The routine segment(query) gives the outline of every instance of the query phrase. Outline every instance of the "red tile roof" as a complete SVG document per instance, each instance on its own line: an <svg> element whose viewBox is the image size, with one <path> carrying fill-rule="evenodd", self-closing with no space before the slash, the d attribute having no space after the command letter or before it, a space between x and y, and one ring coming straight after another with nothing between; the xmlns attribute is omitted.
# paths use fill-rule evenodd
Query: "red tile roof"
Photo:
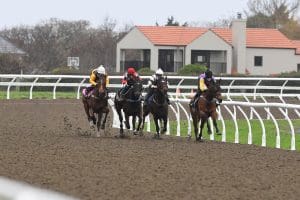
<svg viewBox="0 0 300 200"><path fill-rule="evenodd" d="M293 43L296 49L296 54L299 54L300 56L300 40L292 40L291 42Z"/></svg>
<svg viewBox="0 0 300 200"><path fill-rule="evenodd" d="M203 28L187 27L169 26L136 26L154 45L173 45L186 46L209 30L213 32L226 42L231 45L232 43L232 33L231 29L227 28L213 28L211 29ZM284 35L280 31L276 29L247 28L246 33L246 47L267 48L296 48L294 44Z"/></svg>
<svg viewBox="0 0 300 200"><path fill-rule="evenodd" d="M247 47L251 47L270 48L295 48L291 41L277 29L270 29L252 28L247 28Z"/></svg>

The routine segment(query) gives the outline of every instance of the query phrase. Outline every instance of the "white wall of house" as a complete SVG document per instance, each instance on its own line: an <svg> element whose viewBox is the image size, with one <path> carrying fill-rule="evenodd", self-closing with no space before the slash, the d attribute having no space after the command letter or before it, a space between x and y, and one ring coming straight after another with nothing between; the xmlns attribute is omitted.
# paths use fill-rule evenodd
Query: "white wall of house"
<svg viewBox="0 0 300 200"><path fill-rule="evenodd" d="M297 64L300 64L300 55L295 55L295 50L293 49L277 49L257 48L247 48L246 52L246 58L247 68L252 75L266 75L275 74L283 72L297 71ZM254 66L254 57L256 56L262 56L263 58L262 66Z"/></svg>
<svg viewBox="0 0 300 200"><path fill-rule="evenodd" d="M128 49L150 49L151 53L150 64L151 66L156 64L157 67L158 61L158 57L154 54L156 54L157 48L152 44L149 39L135 27L135 28L128 33L122 40L118 42L117 46L116 59L116 71L119 72L120 72L120 63L121 59L122 55L121 54L121 50ZM122 58L123 60L124 58L124 57Z"/></svg>
<svg viewBox="0 0 300 200"><path fill-rule="evenodd" d="M191 64L191 51L194 50L222 51L226 51L227 59L226 57L227 67L227 73L231 73L232 59L232 46L230 45L214 33L212 31L208 31L201 36L188 45L185 50L185 65L190 64Z"/></svg>

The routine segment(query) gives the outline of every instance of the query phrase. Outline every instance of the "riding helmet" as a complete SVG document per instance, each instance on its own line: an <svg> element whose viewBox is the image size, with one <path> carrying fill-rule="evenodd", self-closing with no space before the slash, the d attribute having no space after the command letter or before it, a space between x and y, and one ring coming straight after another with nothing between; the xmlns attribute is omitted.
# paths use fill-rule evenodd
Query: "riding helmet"
<svg viewBox="0 0 300 200"><path fill-rule="evenodd" d="M129 69L128 67L127 73L131 75L134 75L136 72L134 68L130 67Z"/></svg>
<svg viewBox="0 0 300 200"><path fill-rule="evenodd" d="M102 66L104 65L100 65L96 70L99 74L106 74L106 71L104 67Z"/></svg>
<svg viewBox="0 0 300 200"><path fill-rule="evenodd" d="M156 75L161 75L162 76L164 72L163 71L163 70L159 68L156 72Z"/></svg>
<svg viewBox="0 0 300 200"><path fill-rule="evenodd" d="M206 79L207 78L212 78L212 71L209 69L208 68L205 72Z"/></svg>

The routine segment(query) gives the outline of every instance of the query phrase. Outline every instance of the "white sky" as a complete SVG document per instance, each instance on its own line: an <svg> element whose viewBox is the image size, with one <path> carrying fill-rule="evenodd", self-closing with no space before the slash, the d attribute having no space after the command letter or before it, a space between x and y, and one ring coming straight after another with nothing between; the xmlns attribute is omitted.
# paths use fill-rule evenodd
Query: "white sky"
<svg viewBox="0 0 300 200"><path fill-rule="evenodd" d="M230 16L235 16L237 12L243 12L247 7L247 0L166 0L0 0L0 29L20 25L34 25L44 20L52 18L57 18L67 20L77 20L81 19L90 21L92 26L97 26L101 24L106 16L117 21L118 27L125 24L140 25L154 25L156 21L161 25L165 24L169 16L174 16L175 20L181 23L188 22L212 22L222 18L227 18Z"/></svg>

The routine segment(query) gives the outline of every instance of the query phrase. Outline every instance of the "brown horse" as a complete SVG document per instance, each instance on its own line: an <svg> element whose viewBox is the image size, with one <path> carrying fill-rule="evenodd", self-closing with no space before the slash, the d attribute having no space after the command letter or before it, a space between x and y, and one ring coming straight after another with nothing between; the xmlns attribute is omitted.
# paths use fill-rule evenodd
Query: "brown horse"
<svg viewBox="0 0 300 200"><path fill-rule="evenodd" d="M219 129L218 130L216 119L217 121L217 114L216 109L219 103L223 102L222 101L221 90L220 85L220 81L217 83L213 83L208 86L208 90L205 91L199 98L196 104L196 109L191 106L190 107L190 111L192 116L193 122L196 141L202 141L202 133L205 122L206 124L207 122L208 134L212 133L208 120L209 117L211 117L217 134L220 134ZM199 121L201 120L199 137L198 134L199 130L198 129Z"/></svg>
<svg viewBox="0 0 300 200"><path fill-rule="evenodd" d="M109 113L108 102L108 93L106 87L106 78L105 76L101 76L98 81L97 84L93 90L91 96L87 97L83 95L82 100L87 117L91 128L94 128L95 125L97 125L97 137L101 136L100 135L100 123L101 125L101 129L103 130L105 129L105 125L108 113ZM101 123L102 117L104 113L104 118L102 124ZM97 119L96 120L95 114L97 115Z"/></svg>
<svg viewBox="0 0 300 200"><path fill-rule="evenodd" d="M142 129L143 131L145 121L145 117L150 113L152 113L154 120L156 128L156 133L155 138L160 138L160 133L159 120L163 120L163 128L161 132L161 133L165 133L167 130L168 109L168 104L166 100L167 90L168 92L168 86L167 77L164 78L158 81L157 86L153 94L149 99L149 100L148 104L144 104L143 109L143 122L141 130Z"/></svg>

